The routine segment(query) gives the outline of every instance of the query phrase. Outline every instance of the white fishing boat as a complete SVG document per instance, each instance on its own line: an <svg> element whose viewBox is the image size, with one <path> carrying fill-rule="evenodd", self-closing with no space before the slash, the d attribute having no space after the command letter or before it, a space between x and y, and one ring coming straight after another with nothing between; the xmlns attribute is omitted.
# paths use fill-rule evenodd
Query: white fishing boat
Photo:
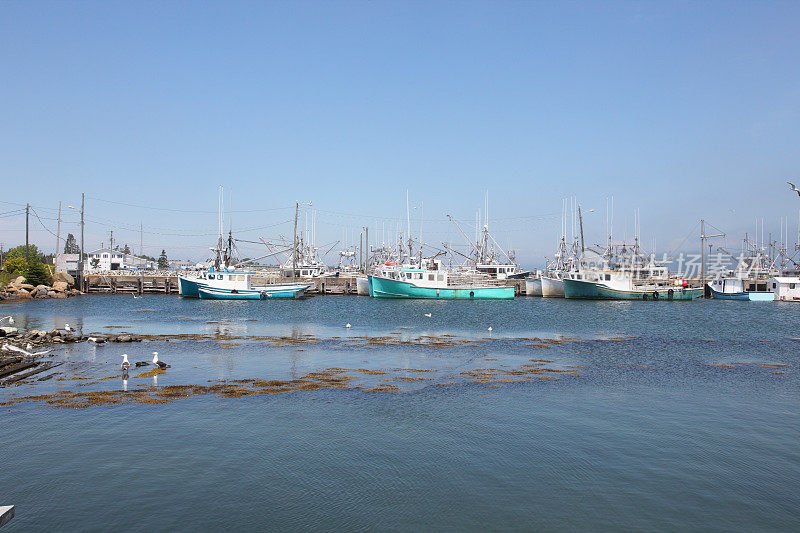
<svg viewBox="0 0 800 533"><path fill-rule="evenodd" d="M525 279L525 294L528 296L539 297L543 297L543 285L541 275L531 276Z"/></svg>

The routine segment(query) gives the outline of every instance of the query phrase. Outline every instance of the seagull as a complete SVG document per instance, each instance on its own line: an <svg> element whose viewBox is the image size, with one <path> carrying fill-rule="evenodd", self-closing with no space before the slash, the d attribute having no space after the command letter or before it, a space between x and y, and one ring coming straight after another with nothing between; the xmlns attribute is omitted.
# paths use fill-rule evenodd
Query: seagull
<svg viewBox="0 0 800 533"><path fill-rule="evenodd" d="M488 328L489 333L490 332L494 329L490 326Z"/></svg>
<svg viewBox="0 0 800 533"><path fill-rule="evenodd" d="M38 352L32 353L26 350L13 345L7 344L2 344L2 351L12 351L20 353L26 356L31 356L29 357L44 355L51 352L53 350L49 350Z"/></svg>
<svg viewBox="0 0 800 533"><path fill-rule="evenodd" d="M137 296L135 293L133 296L134 299L138 299L142 296Z"/></svg>
<svg viewBox="0 0 800 533"><path fill-rule="evenodd" d="M127 372L130 367L130 364L127 357L127 354L121 354L121 357L123 357L123 361L121 367L123 371Z"/></svg>
<svg viewBox="0 0 800 533"><path fill-rule="evenodd" d="M69 324L65 324L64 329L68 332L72 332L73 330L70 326Z"/></svg>
<svg viewBox="0 0 800 533"><path fill-rule="evenodd" d="M790 190L794 191L795 192L800 196L800 189L799 189L792 183L787 181L787 183L789 186Z"/></svg>
<svg viewBox="0 0 800 533"><path fill-rule="evenodd" d="M350 323L347 323L345 327L348 329L350 329L352 327Z"/></svg>
<svg viewBox="0 0 800 533"><path fill-rule="evenodd" d="M158 352L151 352L154 356L152 363L153 365L157 366L161 369L171 368L169 367L171 366L162 361L159 361L158 356Z"/></svg>
<svg viewBox="0 0 800 533"><path fill-rule="evenodd" d="M8 323L14 325L14 320L12 316L8 316L0 318L0 321L8 319L7 320L10 322Z"/></svg>
<svg viewBox="0 0 800 533"><path fill-rule="evenodd" d="M432 313L427 313L423 316L428 317L430 318L432 315Z"/></svg>

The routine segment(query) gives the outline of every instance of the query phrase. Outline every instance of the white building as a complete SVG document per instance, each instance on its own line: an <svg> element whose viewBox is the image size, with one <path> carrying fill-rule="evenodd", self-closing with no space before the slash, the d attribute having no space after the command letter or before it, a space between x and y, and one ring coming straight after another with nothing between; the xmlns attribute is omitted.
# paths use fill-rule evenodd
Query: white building
<svg viewBox="0 0 800 533"><path fill-rule="evenodd" d="M155 270L155 263L151 261L126 254L118 250L112 250L107 248L103 248L88 253L84 268L86 272L102 272L122 270ZM97 266L93 266L96 262Z"/></svg>
<svg viewBox="0 0 800 533"><path fill-rule="evenodd" d="M800 300L800 277L794 276L781 276L770 278L768 282L770 288L776 295L776 300L783 300L787 301L796 300Z"/></svg>
<svg viewBox="0 0 800 533"><path fill-rule="evenodd" d="M57 254L54 260L56 272L64 272L72 276L77 276L79 254Z"/></svg>

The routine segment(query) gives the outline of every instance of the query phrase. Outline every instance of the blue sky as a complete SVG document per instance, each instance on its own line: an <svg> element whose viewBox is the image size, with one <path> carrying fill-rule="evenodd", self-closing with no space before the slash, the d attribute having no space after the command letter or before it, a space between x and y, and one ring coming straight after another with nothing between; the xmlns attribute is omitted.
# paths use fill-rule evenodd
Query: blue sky
<svg viewBox="0 0 800 533"><path fill-rule="evenodd" d="M727 244L732 249L761 216L777 239L781 217L788 217L791 241L797 236L799 198L787 190L785 180L800 180L800 5L796 2L136 2L11 2L0 3L0 167L5 185L0 204L0 241L7 246L24 242L24 219L12 212L29 201L52 232L58 201L78 205L81 191L87 194L87 250L107 241L112 228L117 241L138 245L141 222L146 254L166 248L171 257L202 258L216 231L217 187L223 184L232 198L234 228L263 228L239 233L244 240L290 234L291 207L297 200L315 203L319 245L358 235L361 226L394 228L405 216L405 190L409 188L412 204L424 203L426 242L461 241L446 212L472 225L488 189L491 227L500 243L513 246L531 267L552 253L560 226L561 198L574 195L588 213L585 222L588 241L600 241L605 231L605 198L615 196L615 235L632 234L634 208L640 208L643 241L663 251L696 246L694 230L701 215L728 233ZM50 251L56 239L34 220L31 241ZM74 212L63 223L67 231L76 231Z"/></svg>

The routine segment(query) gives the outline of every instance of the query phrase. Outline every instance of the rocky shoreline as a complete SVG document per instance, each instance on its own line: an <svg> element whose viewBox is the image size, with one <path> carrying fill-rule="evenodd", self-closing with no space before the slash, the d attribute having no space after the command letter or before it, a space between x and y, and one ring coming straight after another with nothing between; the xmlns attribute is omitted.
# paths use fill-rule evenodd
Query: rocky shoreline
<svg viewBox="0 0 800 533"><path fill-rule="evenodd" d="M70 287L74 286L74 278L68 274L61 272L57 272L53 277L53 281L52 286L41 284L35 286L28 283L25 277L20 276L8 283L7 286L0 288L0 301L17 300L44 299L63 299L82 294L79 290Z"/></svg>

